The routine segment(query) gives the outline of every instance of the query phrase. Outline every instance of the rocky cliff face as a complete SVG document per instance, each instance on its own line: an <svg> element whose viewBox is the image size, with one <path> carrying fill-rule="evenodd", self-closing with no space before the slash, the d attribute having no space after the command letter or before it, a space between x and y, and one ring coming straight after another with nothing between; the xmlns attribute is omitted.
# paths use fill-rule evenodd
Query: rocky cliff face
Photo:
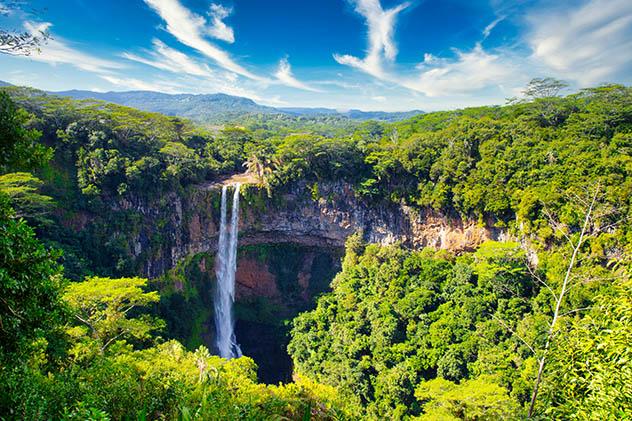
<svg viewBox="0 0 632 421"><path fill-rule="evenodd" d="M289 186L282 192L269 197L262 191L252 186L243 187L239 233L239 245L288 242L317 246L342 246L350 234L362 230L367 241L385 244L397 242L416 248L430 246L458 252L473 249L484 240L502 238L500 230L482 226L477 223L428 211L420 212L406 206L389 203L373 203L357 198L351 186L345 183L322 183L315 187L302 182ZM158 276L188 256L203 252L213 252L217 247L219 212L220 186L206 186L180 195L172 194L161 199L161 203L147 204L121 200L118 207L140 213L145 222L133 237L130 249L145 274L150 277ZM153 239L155 235L160 235L160 242Z"/></svg>

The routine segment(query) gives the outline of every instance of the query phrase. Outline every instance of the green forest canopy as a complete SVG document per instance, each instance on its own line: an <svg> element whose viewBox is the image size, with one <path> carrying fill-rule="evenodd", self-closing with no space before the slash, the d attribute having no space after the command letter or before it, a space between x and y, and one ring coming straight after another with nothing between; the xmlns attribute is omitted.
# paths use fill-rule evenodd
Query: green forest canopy
<svg viewBox="0 0 632 421"><path fill-rule="evenodd" d="M370 122L328 130L290 119L273 124L246 120L243 126L208 131L185 120L95 101L74 101L23 88L3 88L0 97L2 279L0 373L0 413L12 418L116 419L126 417L253 418L367 418L518 419L527 413L539 360L546 355L546 366L535 414L548 418L622 419L632 408L630 360L631 315L630 289L631 251L630 196L632 189L632 89L616 85L584 90L562 98L546 96L501 107L483 107L425 114L393 124ZM154 331L163 325L151 313L151 306L158 298L134 272L125 247L126 237L107 240L114 225L133 233L135 221L110 210L113 199L153 199L242 171L245 163L275 195L296 181L350 183L359 197L377 204L390 202L479 220L481 224L504 228L521 243L486 243L472 253L454 256L444 252L365 245L359 237L349 239L343 270L332 283L332 292L319 298L316 309L295 319L289 350L302 381L279 387L256 384L253 362L247 358L226 362L209 355L207 349L185 350L179 343L163 341ZM64 212L98 214L104 223L81 237L59 224ZM574 276L554 331L548 328L567 270ZM586 239L579 238L586 209L582 200L595 191L597 202ZM35 226L39 237L65 251L62 269L58 254L42 244L28 224ZM112 274L129 275L125 278L85 277ZM83 281L66 287L65 277ZM576 247L577 264L568 265ZM129 303L135 303L129 318L125 310Z"/></svg>

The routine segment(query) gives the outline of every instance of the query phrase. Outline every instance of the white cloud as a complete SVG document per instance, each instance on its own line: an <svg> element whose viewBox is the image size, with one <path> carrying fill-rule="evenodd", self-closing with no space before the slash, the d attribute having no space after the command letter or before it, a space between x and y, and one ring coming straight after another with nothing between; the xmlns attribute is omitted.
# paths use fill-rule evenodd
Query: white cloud
<svg viewBox="0 0 632 421"><path fill-rule="evenodd" d="M277 95L272 97L267 97L264 99L258 99L258 102L265 105L274 106L286 106L290 105L289 103L283 100L282 100L280 96Z"/></svg>
<svg viewBox="0 0 632 421"><path fill-rule="evenodd" d="M292 72L290 63L288 61L286 57L280 60L277 71L275 74L276 78L283 84L287 86L295 88L309 91L314 92L321 92L321 91L310 86L303 82L302 82L295 78Z"/></svg>
<svg viewBox="0 0 632 421"><path fill-rule="evenodd" d="M212 21L212 26L207 31L209 35L215 38L231 43L235 41L233 29L225 24L222 20L226 18L232 13L232 9L223 6L219 4L211 3L209 15Z"/></svg>
<svg viewBox="0 0 632 421"><path fill-rule="evenodd" d="M179 0L144 0L154 11L160 15L167 25L166 30L182 43L198 51L217 62L217 64L225 69L233 72L250 79L263 81L266 80L252 73L234 61L228 53L209 42L203 36L209 32L206 20L202 17L193 13L180 4Z"/></svg>
<svg viewBox="0 0 632 421"><path fill-rule="evenodd" d="M125 89L148 91L152 91L170 93L177 93L178 89L171 84L151 82L147 82L142 80L131 78L120 78L115 76L105 75L99 76L111 84L119 87Z"/></svg>
<svg viewBox="0 0 632 421"><path fill-rule="evenodd" d="M223 78L219 74L217 79L204 79L197 77L183 77L169 80L161 79L150 82L134 78L123 77L108 75L102 75L101 78L120 89L129 90L142 90L168 93L172 94L185 93L189 94L212 93L224 93L230 95L243 97L252 99L256 101L263 101L263 99L255 93L238 85L231 83L227 78Z"/></svg>
<svg viewBox="0 0 632 421"><path fill-rule="evenodd" d="M482 33L483 35L483 39L487 39L490 35L492 31L497 25L499 23L505 19L505 16L501 16L496 19L489 24L485 27Z"/></svg>
<svg viewBox="0 0 632 421"><path fill-rule="evenodd" d="M443 59L428 53L424 54L424 61L416 67L419 73L414 76L404 76L386 71L383 65L384 61L393 61L398 53L394 40L394 29L397 14L409 6L407 2L385 11L378 0L355 0L356 11L366 18L369 31L369 49L366 57L362 59L350 56L333 56L340 64L352 66L382 81L394 84L425 95L429 97L438 97L444 95L461 95L495 87L504 83L510 84L516 68L512 63L515 57L510 58L485 51L479 42L471 51L452 50L456 53L454 59ZM485 28L482 35L484 40L504 17L499 17ZM515 77L521 82L521 78Z"/></svg>
<svg viewBox="0 0 632 421"><path fill-rule="evenodd" d="M318 80L320 81L316 81L312 82L312 84L321 85L328 85L335 86L346 89L357 89L361 87L361 85L357 83L352 83L336 80Z"/></svg>
<svg viewBox="0 0 632 421"><path fill-rule="evenodd" d="M533 58L541 62L557 73L558 77L575 80L582 86L592 85L603 82L629 82L632 71L632 61L630 56L632 49L632 0L590 0L578 8L560 10L539 10L529 15L528 20L531 29L526 39L533 51Z"/></svg>
<svg viewBox="0 0 632 421"><path fill-rule="evenodd" d="M519 71L509 58L500 55L486 52L479 43L469 52L455 50L456 59L452 60L438 58L429 54L425 55L424 62L418 67L421 71L418 77L398 80L401 85L432 97L444 95L458 95L470 93L492 86L497 86L515 79L520 80Z"/></svg>
<svg viewBox="0 0 632 421"><path fill-rule="evenodd" d="M377 102L385 103L387 100L387 98L383 96L373 96L371 99Z"/></svg>
<svg viewBox="0 0 632 421"><path fill-rule="evenodd" d="M0 15L7 16L11 14L12 10L11 8L4 4L4 2L0 2Z"/></svg>
<svg viewBox="0 0 632 421"><path fill-rule="evenodd" d="M116 77L105 79L109 82L128 89L157 90L172 93L185 93L216 92L253 99L253 100L265 102L258 94L242 85L255 84L259 89L265 85L258 81L245 81L232 71L223 71L217 68L211 69L208 65L200 63L183 53L168 46L158 39L153 39L153 49L142 55L126 52L122 54L124 58L179 75L176 79L172 79L168 82L145 84L142 80Z"/></svg>
<svg viewBox="0 0 632 421"><path fill-rule="evenodd" d="M124 67L120 63L95 57L71 47L61 38L55 36L46 43L40 47L41 52L33 54L27 57L32 60L53 64L69 64L86 71L101 73L108 73L115 69L120 69ZM25 30L32 34L37 34L48 31L52 24L47 22L32 22L26 21L24 25Z"/></svg>
<svg viewBox="0 0 632 421"><path fill-rule="evenodd" d="M409 6L409 3L404 3L388 10L384 10L381 5L379 0L353 0L355 4L355 10L365 18L368 28L368 41L369 45L367 55L362 59L349 55L342 55L334 54L334 58L338 63L356 68L378 78L385 78L386 76L383 67L383 60L393 61L397 54L397 48L393 38L397 14Z"/></svg>
<svg viewBox="0 0 632 421"><path fill-rule="evenodd" d="M123 53L122 57L163 70L166 70L175 73L184 73L196 76L205 77L210 77L214 72L206 65L197 63L185 54L166 45L158 39L153 39L154 50L149 53L150 58L143 57L129 53Z"/></svg>

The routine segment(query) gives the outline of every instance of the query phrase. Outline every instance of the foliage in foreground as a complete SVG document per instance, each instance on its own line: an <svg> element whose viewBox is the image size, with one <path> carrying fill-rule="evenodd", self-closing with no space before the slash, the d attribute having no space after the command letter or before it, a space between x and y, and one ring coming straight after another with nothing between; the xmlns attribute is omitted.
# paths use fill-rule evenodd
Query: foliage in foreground
<svg viewBox="0 0 632 421"><path fill-rule="evenodd" d="M348 245L343 271L334 279L332 292L321 297L315 310L302 314L295 319L289 349L298 372L335 387L351 401L366 408L370 418L420 416L425 419L516 419L526 415L536 372L536 353L543 345L554 303L548 290L540 286L532 276L524 253L517 243L485 243L476 252L456 257L429 250L407 251L396 246L363 245L353 236ZM632 407L628 345L632 326L629 283L624 272L609 273L591 266L592 273L602 273L603 279L592 278L578 284L563 307L563 327L557 332L543 384L547 385L537 406L537 412L548 417L617 419ZM539 271L555 289L564 273L564 253L558 252L541 253ZM612 286L611 276L619 281Z"/></svg>
<svg viewBox="0 0 632 421"><path fill-rule="evenodd" d="M345 419L351 407L345 409L333 388L302 379L288 385L270 386L257 383L256 364L246 357L228 361L210 354L204 346L191 353L176 341L162 342L151 333L162 326L162 322L143 313L144 308L159 299L157 293L143 290L148 280L137 278L91 278L83 282L73 283L64 291L63 269L55 262L57 255L43 246L23 219L16 219L6 197L0 195L0 376L0 419L64 419L68 420L147 419L189 419L212 420L239 419Z"/></svg>
<svg viewBox="0 0 632 421"><path fill-rule="evenodd" d="M97 413L105 419L193 419L206 420L247 419L303 419L307 413L314 419L338 419L345 418L343 413L333 408L340 403L333 388L302 380L287 385L269 386L257 383L255 363L246 357L228 361L216 356L211 356L206 348L200 347L194 352L187 351L177 341L170 341L142 350L135 350L123 342L116 344L107 355L95 357L89 361L69 360L64 367L54 370L46 369L33 363L0 368L3 379L0 402L0 411L6 418L27 419L87 419L90 412Z"/></svg>
<svg viewBox="0 0 632 421"><path fill-rule="evenodd" d="M47 249L37 240L33 231L23 219L14 219L14 212L7 197L0 192L0 362L19 358L30 351L32 343L44 338L54 332L65 316L65 306L62 301L61 290L64 282L62 268L56 261L57 254Z"/></svg>
<svg viewBox="0 0 632 421"><path fill-rule="evenodd" d="M632 348L630 344L632 340L632 280L626 279L616 283L613 294L601 294L596 297L590 312L583 317L569 320L558 334L559 341L556 345L545 392L546 402L545 416L556 419L585 419L616 420L629 418L632 408Z"/></svg>

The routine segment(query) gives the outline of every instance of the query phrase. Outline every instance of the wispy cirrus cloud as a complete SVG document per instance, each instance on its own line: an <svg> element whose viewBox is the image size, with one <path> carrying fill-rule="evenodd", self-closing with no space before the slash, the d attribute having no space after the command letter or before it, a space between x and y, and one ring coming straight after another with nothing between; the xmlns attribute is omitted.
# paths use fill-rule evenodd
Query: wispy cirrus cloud
<svg viewBox="0 0 632 421"><path fill-rule="evenodd" d="M203 79L198 77L184 76L173 79L159 78L154 78L150 81L136 78L116 75L101 75L100 78L111 84L116 89L153 91L174 94L186 93L189 94L198 94L202 92L215 93L223 93L252 99L259 102L266 102L266 98L263 98L254 92L242 86L234 81L227 75L220 75L216 78Z"/></svg>
<svg viewBox="0 0 632 421"><path fill-rule="evenodd" d="M210 28L206 19L192 12L186 8L177 0L144 0L146 4L158 14L166 24L166 30L183 44L188 46L198 51L207 57L213 59L220 67L252 80L263 81L267 80L253 73L234 61L232 57L225 51L219 48L207 40L204 36L209 34Z"/></svg>
<svg viewBox="0 0 632 421"><path fill-rule="evenodd" d="M210 10L211 24L204 18L193 13L182 5L178 0L144 0L150 7L160 15L167 25L166 30L182 43L196 50L215 61L219 66L229 71L252 80L266 84L275 83L267 77L259 76L251 72L233 60L228 53L209 42L203 37L207 35L229 42L234 42L234 31L224 23L223 19L230 15L231 10L221 5L213 3ZM319 90L299 80L293 74L288 59L282 59L279 63L275 76L277 81L286 86L313 92L320 92ZM157 51L167 61L151 60L151 64L146 60L142 60L147 64L166 67L174 67L174 58L178 67L182 67L186 57L172 50L167 58L163 52ZM190 59L185 67L190 70L198 71L200 67L194 68ZM140 62L139 57L132 55L132 59Z"/></svg>
<svg viewBox="0 0 632 421"><path fill-rule="evenodd" d="M310 82L315 85L328 86L334 86L345 89L356 89L361 88L362 85L358 83L348 82L341 80L319 80Z"/></svg>
<svg viewBox="0 0 632 421"><path fill-rule="evenodd" d="M383 68L384 60L389 61L393 61L397 54L397 47L394 40L394 29L397 16L400 12L409 7L410 3L406 2L388 10L384 10L381 5L379 0L353 0L356 12L365 17L368 30L368 50L366 56L362 59L354 56L334 54L334 58L338 63L356 68L378 78L387 78Z"/></svg>
<svg viewBox="0 0 632 421"><path fill-rule="evenodd" d="M167 83L158 81L148 82L140 79L130 78L108 75L100 75L102 79L119 88L146 91L152 91L170 93L179 93L178 88L171 83Z"/></svg>
<svg viewBox="0 0 632 421"><path fill-rule="evenodd" d="M70 46L69 43L62 38L55 36L39 48L41 49L39 53L28 56L31 60L43 62L55 65L58 64L68 64L83 70L99 73L110 73L114 70L125 68L120 62L103 59L81 51L78 49ZM52 26L51 22L35 22L27 21L23 24L25 31L34 34L38 34L49 31Z"/></svg>
<svg viewBox="0 0 632 421"><path fill-rule="evenodd" d="M224 71L219 69L213 70L208 65L200 63L183 53L168 46L158 39L153 39L153 49L142 56L126 52L121 55L125 58L149 66L175 74L177 78L170 81L153 85L167 87L171 93L194 93L202 90L219 92L231 95L241 96L257 100L262 100L258 95L242 86L238 77L235 73ZM145 90L139 80L126 78L111 77L104 79L118 86Z"/></svg>
<svg viewBox="0 0 632 421"><path fill-rule="evenodd" d="M287 58L284 58L280 60L277 70L275 74L276 78L283 84L287 86L308 91L315 92L323 92L295 78L292 72L291 66Z"/></svg>
<svg viewBox="0 0 632 421"><path fill-rule="evenodd" d="M193 13L180 4L178 0L144 0L147 4L159 14L167 24L167 31L182 43L197 50L205 56L211 58L229 73L220 75L208 66L197 62L182 52L167 46L160 40L154 39L153 48L148 57L126 52L123 57L157 68L175 73L184 73L194 76L206 78L212 77L220 92L234 91L236 80L230 78L230 74L242 76L265 85L275 83L298 89L315 92L321 91L295 78L287 58L281 60L274 75L276 80L256 75L247 70L237 63L225 52L204 39L204 34L230 42L234 41L234 34L231 28L227 27L222 20L230 14L230 9L215 3L211 5L211 10L209 14L212 21L210 25L204 18Z"/></svg>
<svg viewBox="0 0 632 421"><path fill-rule="evenodd" d="M500 16L493 21L484 28L482 34L483 35L483 39L487 39L490 35L493 29L501 22L507 17L505 16Z"/></svg>
<svg viewBox="0 0 632 421"><path fill-rule="evenodd" d="M602 82L627 80L629 83L632 70L632 61L629 56L632 49L632 2L628 0L588 0L580 7L559 9L551 8L539 9L528 14L527 21L530 27L526 39L533 52L533 59L544 64L563 78L572 79L584 86Z"/></svg>
<svg viewBox="0 0 632 421"><path fill-rule="evenodd" d="M122 54L124 58L160 69L175 73L184 73L195 76L206 77L212 76L214 72L210 69L208 65L198 63L185 54L168 46L158 39L152 40L153 50L147 53L149 57L145 57L126 52Z"/></svg>
<svg viewBox="0 0 632 421"><path fill-rule="evenodd" d="M208 34L214 38L222 40L233 44L235 40L233 29L225 24L223 20L232 14L232 9L219 4L211 3L209 15L211 17L212 25L207 29Z"/></svg>
<svg viewBox="0 0 632 421"><path fill-rule="evenodd" d="M12 9L7 6L4 2L0 1L0 15L5 16L7 16L11 14L12 13Z"/></svg>
<svg viewBox="0 0 632 421"><path fill-rule="evenodd" d="M541 75L553 75L583 86L606 82L616 82L629 83L632 72L632 61L629 53L632 49L632 3L628 0L584 0L580 6L571 8L567 3L548 6L538 4L526 13L527 30L520 37L522 47L527 46L532 52L519 51L512 46L487 50L482 45L499 23L506 19L509 8L498 13L498 17L482 29L480 40L470 50L452 49L454 54L447 58L425 54L424 59L417 67L419 73L415 75L396 73L385 69L384 63L393 62L397 52L394 35L397 14L408 6L408 2L389 10L384 10L378 0L354 0L356 11L367 20L369 46L366 58L333 55L338 63L353 67L378 79L432 97L469 95L486 90L513 92L533 77Z"/></svg>

